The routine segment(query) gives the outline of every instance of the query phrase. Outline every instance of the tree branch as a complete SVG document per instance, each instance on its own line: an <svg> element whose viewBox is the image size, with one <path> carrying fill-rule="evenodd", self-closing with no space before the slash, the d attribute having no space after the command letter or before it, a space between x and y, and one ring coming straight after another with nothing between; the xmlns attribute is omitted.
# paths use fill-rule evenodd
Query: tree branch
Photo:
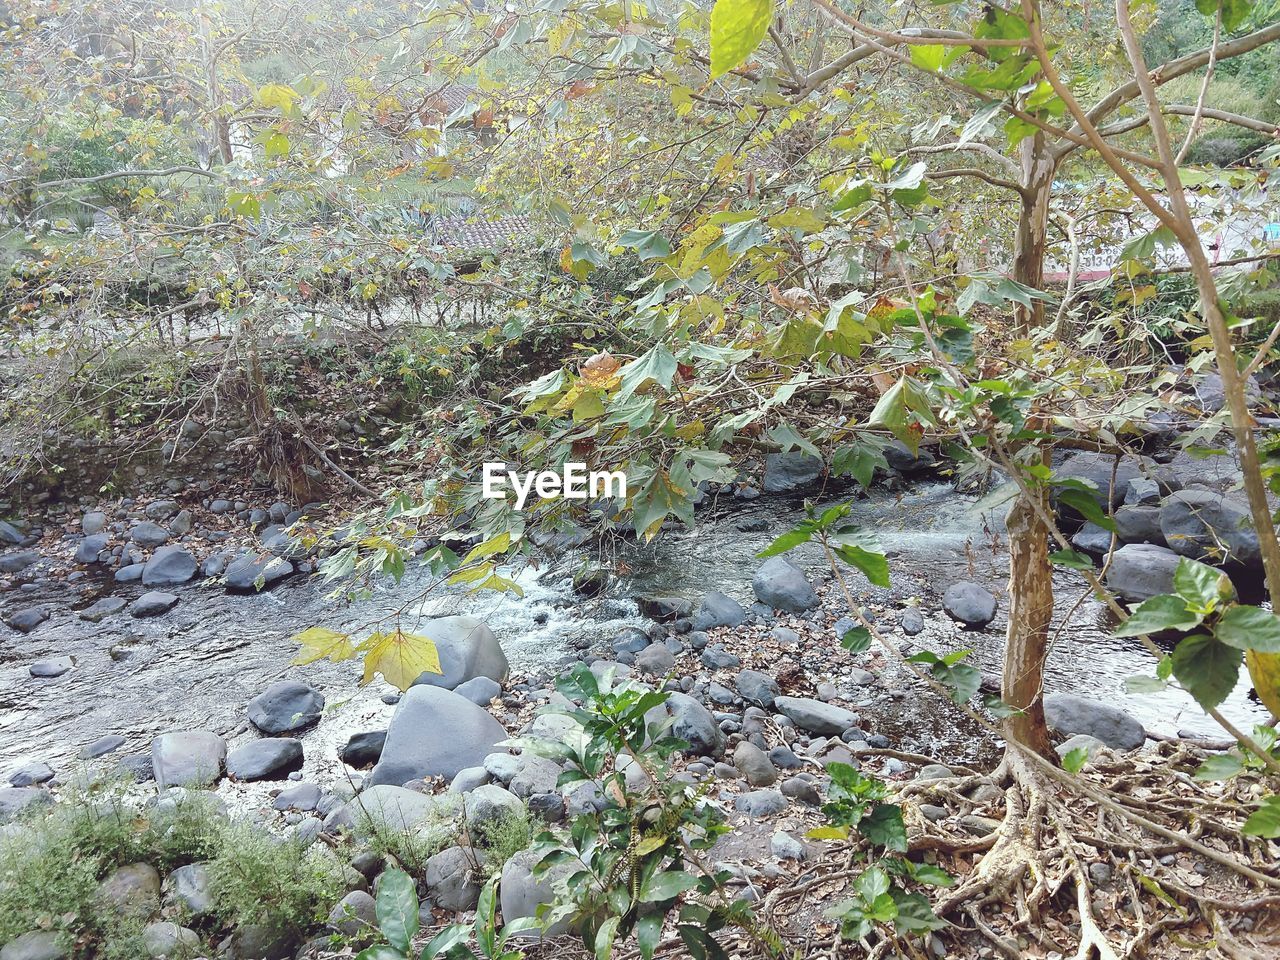
<svg viewBox="0 0 1280 960"><path fill-rule="evenodd" d="M211 171L198 167L186 165L181 165L155 170L134 170L128 169L90 177L68 178L59 180L38 182L36 186L40 189L60 186L97 183L115 179L138 177L150 178L171 176L184 173L216 179L218 175ZM6 183L19 182L25 178L18 177L2 181Z"/></svg>
<svg viewBox="0 0 1280 960"><path fill-rule="evenodd" d="M973 177L1000 188L1026 195L1027 191L1018 183L994 176L978 168L955 168L929 172L925 175L931 179L946 179L962 177Z"/></svg>
<svg viewBox="0 0 1280 960"><path fill-rule="evenodd" d="M979 142L969 142L964 144L954 143L910 147L906 152L907 156L967 151L979 153L1004 167L1007 171L1016 175L1020 172L1018 165L1008 156L1001 153L988 144Z"/></svg>

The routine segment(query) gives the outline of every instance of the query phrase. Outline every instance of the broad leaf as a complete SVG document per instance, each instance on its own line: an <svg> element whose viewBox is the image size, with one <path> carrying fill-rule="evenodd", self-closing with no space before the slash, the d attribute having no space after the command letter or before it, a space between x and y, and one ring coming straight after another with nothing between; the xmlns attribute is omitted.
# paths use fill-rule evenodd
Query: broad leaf
<svg viewBox="0 0 1280 960"><path fill-rule="evenodd" d="M1172 654L1173 673L1178 680L1206 710L1217 706L1225 700L1237 683L1241 658L1240 652L1204 634L1196 634L1182 640Z"/></svg>
<svg viewBox="0 0 1280 960"><path fill-rule="evenodd" d="M1202 621L1202 616L1188 609L1186 602L1180 597L1170 594L1163 594L1148 599L1135 608L1128 619L1116 628L1115 635L1119 637L1128 637L1161 632L1167 630L1191 630Z"/></svg>
<svg viewBox="0 0 1280 960"><path fill-rule="evenodd" d="M293 642L300 644L302 648L292 662L296 665L304 665L323 659L339 662L351 658L355 652L355 647L349 635L325 628L316 626L300 632L292 638Z"/></svg>
<svg viewBox="0 0 1280 960"><path fill-rule="evenodd" d="M1266 653L1280 653L1280 618L1271 612L1259 607L1244 605L1233 605L1221 616L1214 628L1214 635L1221 642L1241 650L1254 650Z"/></svg>
<svg viewBox="0 0 1280 960"><path fill-rule="evenodd" d="M384 872L379 880L376 901L376 913L379 927L383 936L395 947L404 953L408 952L411 942L419 927L419 905L415 882L404 870L391 869Z"/></svg>
<svg viewBox="0 0 1280 960"><path fill-rule="evenodd" d="M375 632L360 645L358 651L364 653L364 671L362 685L371 682L375 675L380 673L386 681L402 691L407 691L414 681L424 673L444 675L435 643L426 637L405 632L397 628L389 633Z"/></svg>
<svg viewBox="0 0 1280 960"><path fill-rule="evenodd" d="M710 29L711 79L715 79L743 64L761 43L767 32L773 13L772 0L716 0L711 16Z"/></svg>
<svg viewBox="0 0 1280 960"><path fill-rule="evenodd" d="M1273 795L1265 798L1257 810L1249 816L1243 825L1242 832L1248 835L1274 839L1280 837L1280 795Z"/></svg>

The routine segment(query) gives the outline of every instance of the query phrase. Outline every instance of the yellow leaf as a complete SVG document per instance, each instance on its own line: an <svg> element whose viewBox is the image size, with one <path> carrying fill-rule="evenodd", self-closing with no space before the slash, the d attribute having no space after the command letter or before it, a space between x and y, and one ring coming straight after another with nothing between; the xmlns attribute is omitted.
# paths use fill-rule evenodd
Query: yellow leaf
<svg viewBox="0 0 1280 960"><path fill-rule="evenodd" d="M301 644L302 648L292 662L296 665L304 665L326 658L338 663L353 656L355 649L348 635L322 627L316 626L304 630L292 637L293 642Z"/></svg>
<svg viewBox="0 0 1280 960"><path fill-rule="evenodd" d="M581 367L581 375L584 382L591 387L608 388L616 384L615 375L621 364L618 360L607 352L602 352L594 355L584 362Z"/></svg>
<svg viewBox="0 0 1280 960"><path fill-rule="evenodd" d="M1280 717L1280 654L1266 653L1248 649L1245 653L1246 664L1258 696L1274 717Z"/></svg>
<svg viewBox="0 0 1280 960"><path fill-rule="evenodd" d="M364 653L364 673L361 684L368 684L378 672L385 680L402 691L407 690L414 681L424 673L443 675L438 650L434 642L423 636L407 633L398 628L390 633L375 632L360 645Z"/></svg>
<svg viewBox="0 0 1280 960"><path fill-rule="evenodd" d="M844 827L835 827L829 826L816 828L809 830L806 835L808 838L818 840L844 840L848 838L849 834L848 828Z"/></svg>

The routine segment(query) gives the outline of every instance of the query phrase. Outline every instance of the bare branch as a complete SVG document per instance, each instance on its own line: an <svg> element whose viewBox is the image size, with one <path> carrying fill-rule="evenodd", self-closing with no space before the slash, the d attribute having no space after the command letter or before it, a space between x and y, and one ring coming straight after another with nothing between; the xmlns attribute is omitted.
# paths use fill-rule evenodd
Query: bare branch
<svg viewBox="0 0 1280 960"><path fill-rule="evenodd" d="M992 175L978 168L956 168L929 172L925 175L931 179L947 179L963 177L972 177L983 181L994 186L1021 194L1026 195L1027 191L1018 183Z"/></svg>
<svg viewBox="0 0 1280 960"><path fill-rule="evenodd" d="M1016 175L1019 171L1018 165L1009 157L988 144L979 142L969 142L964 144L954 143L916 146L909 148L906 152L908 156L934 154L965 151L979 153L999 164L1008 171Z"/></svg>
<svg viewBox="0 0 1280 960"><path fill-rule="evenodd" d="M61 186L97 183L115 179L138 177L145 178L165 177L181 174L191 174L216 179L218 174L196 166L180 165L156 170L136 170L128 169L90 177L68 178L59 180L38 182L36 186L41 189ZM6 183L19 182L25 178L18 177L2 181Z"/></svg>

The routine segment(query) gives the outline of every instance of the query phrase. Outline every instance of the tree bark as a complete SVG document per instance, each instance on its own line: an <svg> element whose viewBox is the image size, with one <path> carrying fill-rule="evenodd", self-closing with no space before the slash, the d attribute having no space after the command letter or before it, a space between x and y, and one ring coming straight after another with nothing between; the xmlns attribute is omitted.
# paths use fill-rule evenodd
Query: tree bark
<svg viewBox="0 0 1280 960"><path fill-rule="evenodd" d="M1056 161L1042 131L1023 140L1020 146L1022 182L1020 209L1014 248L1013 279L1039 291L1043 286L1049 212ZM1025 336L1044 325L1044 304L1039 300L1033 300L1030 308L1017 304L1015 315L1015 332L1020 336Z"/></svg>
<svg viewBox="0 0 1280 960"><path fill-rule="evenodd" d="M1044 714L1042 695L1044 668L1047 657L1049 633L1054 606L1052 566L1049 560L1049 533L1034 505L1037 497L1043 510L1049 508L1043 487L1029 487L1015 499L1007 518L1010 560L1008 627L1002 675L1001 696L1005 703L1021 712L1005 719L1003 725L1007 739L1020 744L1051 760L1056 759L1050 742Z"/></svg>

